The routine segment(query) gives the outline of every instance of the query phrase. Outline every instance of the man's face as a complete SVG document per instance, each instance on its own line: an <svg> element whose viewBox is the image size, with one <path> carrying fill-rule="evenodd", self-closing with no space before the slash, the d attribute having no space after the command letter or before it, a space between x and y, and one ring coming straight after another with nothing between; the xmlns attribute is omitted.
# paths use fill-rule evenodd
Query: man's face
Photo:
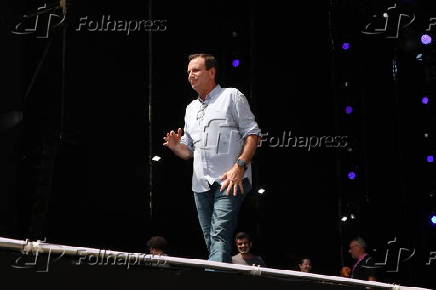
<svg viewBox="0 0 436 290"><path fill-rule="evenodd" d="M215 69L213 68L206 70L205 61L203 57L197 57L189 62L187 71L188 75L188 80L194 90L199 91L203 90L212 85L215 81Z"/></svg>
<svg viewBox="0 0 436 290"><path fill-rule="evenodd" d="M244 239L237 239L236 241L236 245L239 253L244 253L242 254L249 253L251 248L252 244L247 238L242 238Z"/></svg>
<svg viewBox="0 0 436 290"><path fill-rule="evenodd" d="M304 259L302 263L303 264L299 264L300 271L305 272L310 272L312 267L310 259Z"/></svg>
<svg viewBox="0 0 436 290"><path fill-rule="evenodd" d="M360 256L364 251L362 246L358 243L354 241L350 243L349 248L349 252L351 255L353 259L358 259Z"/></svg>

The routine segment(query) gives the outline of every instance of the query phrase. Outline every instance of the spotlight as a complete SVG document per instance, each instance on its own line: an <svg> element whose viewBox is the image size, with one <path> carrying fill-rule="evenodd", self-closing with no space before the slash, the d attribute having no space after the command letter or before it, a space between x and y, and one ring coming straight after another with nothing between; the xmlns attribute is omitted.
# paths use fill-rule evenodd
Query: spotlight
<svg viewBox="0 0 436 290"><path fill-rule="evenodd" d="M352 106L346 106L345 109L345 113L349 115L350 114L354 111L353 110Z"/></svg>
<svg viewBox="0 0 436 290"><path fill-rule="evenodd" d="M153 161L157 162L161 160L161 157L156 155L157 156L152 157L152 161Z"/></svg>
<svg viewBox="0 0 436 290"><path fill-rule="evenodd" d="M433 163L434 161L434 156L433 155L429 155L426 157L426 161L429 163Z"/></svg>
<svg viewBox="0 0 436 290"><path fill-rule="evenodd" d="M347 216L343 216L341 219L342 222L346 222L348 219L348 217Z"/></svg>
<svg viewBox="0 0 436 290"><path fill-rule="evenodd" d="M436 225L436 215L432 215L430 219L431 223L434 225Z"/></svg>
<svg viewBox="0 0 436 290"><path fill-rule="evenodd" d="M426 96L424 96L421 100L422 104L428 104L429 100L430 99Z"/></svg>
<svg viewBox="0 0 436 290"><path fill-rule="evenodd" d="M262 188L261 187L258 191L258 193L262 195L264 193L265 193L266 190Z"/></svg>
<svg viewBox="0 0 436 290"><path fill-rule="evenodd" d="M355 218L356 220L356 216L354 214L350 214L350 218L354 220Z"/></svg>
<svg viewBox="0 0 436 290"><path fill-rule="evenodd" d="M342 44L342 49L345 50L349 50L351 46L350 43L345 42L345 43Z"/></svg>
<svg viewBox="0 0 436 290"><path fill-rule="evenodd" d="M353 180L357 177L355 176L357 176L355 172L351 171L347 174L348 179Z"/></svg>
<svg viewBox="0 0 436 290"><path fill-rule="evenodd" d="M432 39L430 35L426 34L425 34L421 36L421 42L423 45L427 45L431 43L432 41Z"/></svg>
<svg viewBox="0 0 436 290"><path fill-rule="evenodd" d="M232 62L232 66L236 68L237 66L238 68L240 64L240 60L238 59L234 59Z"/></svg>

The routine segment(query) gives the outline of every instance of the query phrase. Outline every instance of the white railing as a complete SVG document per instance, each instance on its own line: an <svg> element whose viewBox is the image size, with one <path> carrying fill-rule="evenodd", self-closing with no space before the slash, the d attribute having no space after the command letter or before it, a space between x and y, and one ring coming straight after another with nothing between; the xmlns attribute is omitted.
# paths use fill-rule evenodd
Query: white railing
<svg viewBox="0 0 436 290"><path fill-rule="evenodd" d="M191 259L167 256L159 256L142 253L131 253L82 247L77 247L47 243L42 241L33 242L28 240L19 240L0 237L0 248L18 251L24 254L31 255L35 255L42 254L75 256L77 265L86 263L94 265L103 265L116 264L129 266L140 265L161 265L165 264L219 270L232 271L261 276L287 278L297 278L327 283L332 283L346 285L367 286L388 289L410 290L413 289L424 289L426 288L409 287L372 281L366 281L336 276L331 276L288 270L282 270L256 266L251 266L210 261L201 259Z"/></svg>

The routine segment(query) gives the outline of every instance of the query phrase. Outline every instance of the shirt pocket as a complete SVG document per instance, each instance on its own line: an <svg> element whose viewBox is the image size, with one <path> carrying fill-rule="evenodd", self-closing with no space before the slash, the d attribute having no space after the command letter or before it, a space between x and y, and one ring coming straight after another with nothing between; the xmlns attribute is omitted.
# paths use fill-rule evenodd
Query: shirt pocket
<svg viewBox="0 0 436 290"><path fill-rule="evenodd" d="M215 110L216 111L211 111L204 126L204 133L205 147L213 153L217 155L231 155L238 154L240 149L241 143L241 135L237 126L230 114L226 114L228 112Z"/></svg>

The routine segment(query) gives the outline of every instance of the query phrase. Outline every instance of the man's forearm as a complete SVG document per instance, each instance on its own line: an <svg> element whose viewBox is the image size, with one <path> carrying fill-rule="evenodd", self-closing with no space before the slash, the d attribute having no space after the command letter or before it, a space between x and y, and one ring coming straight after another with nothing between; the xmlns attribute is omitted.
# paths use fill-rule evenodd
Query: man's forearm
<svg viewBox="0 0 436 290"><path fill-rule="evenodd" d="M192 156L192 152L187 145L180 143L178 143L175 147L171 148L174 153L179 157L186 160L191 158Z"/></svg>
<svg viewBox="0 0 436 290"><path fill-rule="evenodd" d="M250 135L246 138L241 155L240 154L239 158L247 163L249 163L253 157L255 153L258 143L260 137L256 135Z"/></svg>

